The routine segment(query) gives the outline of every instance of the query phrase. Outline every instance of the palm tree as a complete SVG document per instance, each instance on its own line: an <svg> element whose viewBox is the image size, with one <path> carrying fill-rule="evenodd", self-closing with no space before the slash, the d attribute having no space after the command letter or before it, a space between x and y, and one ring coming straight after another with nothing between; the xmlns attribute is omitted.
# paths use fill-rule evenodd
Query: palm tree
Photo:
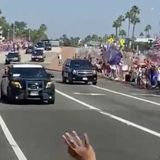
<svg viewBox="0 0 160 160"><path fill-rule="evenodd" d="M125 17L122 15L120 15L117 19L117 20L119 24L119 32L121 30L122 24L125 20Z"/></svg>
<svg viewBox="0 0 160 160"><path fill-rule="evenodd" d="M136 37L135 36L135 28L137 23L140 23L140 19L137 17L135 17L135 18L131 20L131 22L133 25L132 34L132 38Z"/></svg>
<svg viewBox="0 0 160 160"><path fill-rule="evenodd" d="M137 23L140 23L140 20L138 16L140 14L140 10L139 7L135 6L133 6L130 11L131 15L131 22L133 25L132 34L132 38L134 38L135 32L135 28Z"/></svg>
<svg viewBox="0 0 160 160"><path fill-rule="evenodd" d="M138 6L132 6L131 11L130 9L131 15L131 17L136 17L140 14L140 10Z"/></svg>
<svg viewBox="0 0 160 160"><path fill-rule="evenodd" d="M139 36L142 38L144 37L144 33L142 31Z"/></svg>
<svg viewBox="0 0 160 160"><path fill-rule="evenodd" d="M120 26L118 19L117 21L116 19L113 23L112 27L115 28L116 39L118 36L118 29Z"/></svg>
<svg viewBox="0 0 160 160"><path fill-rule="evenodd" d="M127 37L129 38L130 37L130 33L131 21L131 12L129 11L125 14L125 18L128 19L128 30Z"/></svg>
<svg viewBox="0 0 160 160"><path fill-rule="evenodd" d="M119 34L122 38L126 37L126 31L122 29L123 30L120 30Z"/></svg>
<svg viewBox="0 0 160 160"><path fill-rule="evenodd" d="M152 26L151 25L147 25L145 28L145 30L144 30L146 34L146 38L148 36L149 37L150 36L150 32L152 28Z"/></svg>

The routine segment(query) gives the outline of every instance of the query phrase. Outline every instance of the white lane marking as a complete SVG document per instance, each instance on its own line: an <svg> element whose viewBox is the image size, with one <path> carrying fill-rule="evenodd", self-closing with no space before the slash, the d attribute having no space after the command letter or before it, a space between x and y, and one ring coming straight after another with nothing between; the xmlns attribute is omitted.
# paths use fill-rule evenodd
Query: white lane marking
<svg viewBox="0 0 160 160"><path fill-rule="evenodd" d="M92 96L105 96L107 94L95 93L85 93L75 92L72 94L79 95Z"/></svg>
<svg viewBox="0 0 160 160"><path fill-rule="evenodd" d="M92 87L100 90L107 91L107 92L119 95L129 98L135 99L140 101L149 103L155 105L160 106L160 103L156 102L141 98L130 95L123 93L115 91L105 88L104 88L97 86L92 86Z"/></svg>
<svg viewBox="0 0 160 160"><path fill-rule="evenodd" d="M137 124L130 121L124 119L120 117L114 115L107 112L105 112L100 109L96 108L96 107L81 101L77 99L62 92L56 89L56 92L61 95L69 99L82 105L89 109L94 110L101 114L111 118L112 119L116 120L120 122L129 126L131 126L140 130L144 132L148 133L157 137L160 138L160 133L150 129Z"/></svg>
<svg viewBox="0 0 160 160"><path fill-rule="evenodd" d="M14 139L12 135L4 121L1 115L0 116L0 125L8 141L12 148L18 159L19 160L27 160L27 159L22 151Z"/></svg>
<svg viewBox="0 0 160 160"><path fill-rule="evenodd" d="M147 96L156 97L160 97L160 95L152 94L146 94L136 93L132 93L132 95L137 96Z"/></svg>

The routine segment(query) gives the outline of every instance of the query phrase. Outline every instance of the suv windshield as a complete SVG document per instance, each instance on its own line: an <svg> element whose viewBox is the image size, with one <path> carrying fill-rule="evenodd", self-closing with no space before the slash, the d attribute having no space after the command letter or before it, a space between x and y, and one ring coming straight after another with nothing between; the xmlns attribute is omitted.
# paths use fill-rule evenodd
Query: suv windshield
<svg viewBox="0 0 160 160"><path fill-rule="evenodd" d="M43 55L43 50L35 50L36 51L32 53L35 55Z"/></svg>
<svg viewBox="0 0 160 160"><path fill-rule="evenodd" d="M7 57L10 58L18 57L18 53L8 53Z"/></svg>
<svg viewBox="0 0 160 160"><path fill-rule="evenodd" d="M71 61L71 67L79 68L84 67L92 67L92 64L87 60L75 60Z"/></svg>
<svg viewBox="0 0 160 160"><path fill-rule="evenodd" d="M47 72L46 72L44 68L12 68L10 73L12 77L17 78L15 77L24 78L48 78Z"/></svg>
<svg viewBox="0 0 160 160"><path fill-rule="evenodd" d="M36 46L40 48L42 47L43 49L44 45L42 42L38 42Z"/></svg>

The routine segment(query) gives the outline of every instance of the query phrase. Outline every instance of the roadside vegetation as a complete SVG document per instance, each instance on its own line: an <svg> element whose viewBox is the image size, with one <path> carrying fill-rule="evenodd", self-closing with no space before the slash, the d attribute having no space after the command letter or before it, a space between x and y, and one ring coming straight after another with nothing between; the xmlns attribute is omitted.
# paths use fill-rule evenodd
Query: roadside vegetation
<svg viewBox="0 0 160 160"><path fill-rule="evenodd" d="M104 36L100 36L95 34L91 35L87 35L86 37L82 39L79 37L70 37L65 34L55 40L60 40L61 45L66 46L71 46L76 47L81 46L85 44L97 44L97 45L105 43L108 38L110 37L114 37L115 39L124 38L128 40L132 40L133 41L135 37L135 33L137 28L137 24L141 23L140 17L141 11L139 7L135 5L136 6L132 6L130 10L126 11L127 12L123 14L118 16L114 21L113 19L113 24L111 24L114 30L114 33L110 34L105 34ZM28 27L27 23L22 21L15 21L14 23L10 24L3 15L2 11L0 11L0 26L2 26L3 34L3 35L7 40L11 40L15 38L16 37L20 38L24 38L30 41L36 42L37 41L48 38L47 35L47 26L44 24L40 24L39 28L35 29ZM144 26L144 31L142 31L138 34L137 35L142 38L146 37L147 38L151 37L151 33L152 27L150 24L146 24L148 25ZM123 29L127 28L127 30Z"/></svg>

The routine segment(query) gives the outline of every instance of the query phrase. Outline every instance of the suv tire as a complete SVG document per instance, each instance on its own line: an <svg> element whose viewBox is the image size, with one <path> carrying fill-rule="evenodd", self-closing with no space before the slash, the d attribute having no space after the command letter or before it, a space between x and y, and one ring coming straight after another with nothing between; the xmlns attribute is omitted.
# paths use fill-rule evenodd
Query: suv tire
<svg viewBox="0 0 160 160"><path fill-rule="evenodd" d="M66 83L66 79L63 75L62 80L63 81L61 82Z"/></svg>
<svg viewBox="0 0 160 160"><path fill-rule="evenodd" d="M4 96L2 89L2 85L1 87L1 100L4 101L6 97L7 96Z"/></svg>
<svg viewBox="0 0 160 160"><path fill-rule="evenodd" d="M14 102L11 92L10 88L7 88L7 100L6 98L7 103L12 104Z"/></svg>
<svg viewBox="0 0 160 160"><path fill-rule="evenodd" d="M97 83L97 81L92 82L93 85L96 85Z"/></svg>

